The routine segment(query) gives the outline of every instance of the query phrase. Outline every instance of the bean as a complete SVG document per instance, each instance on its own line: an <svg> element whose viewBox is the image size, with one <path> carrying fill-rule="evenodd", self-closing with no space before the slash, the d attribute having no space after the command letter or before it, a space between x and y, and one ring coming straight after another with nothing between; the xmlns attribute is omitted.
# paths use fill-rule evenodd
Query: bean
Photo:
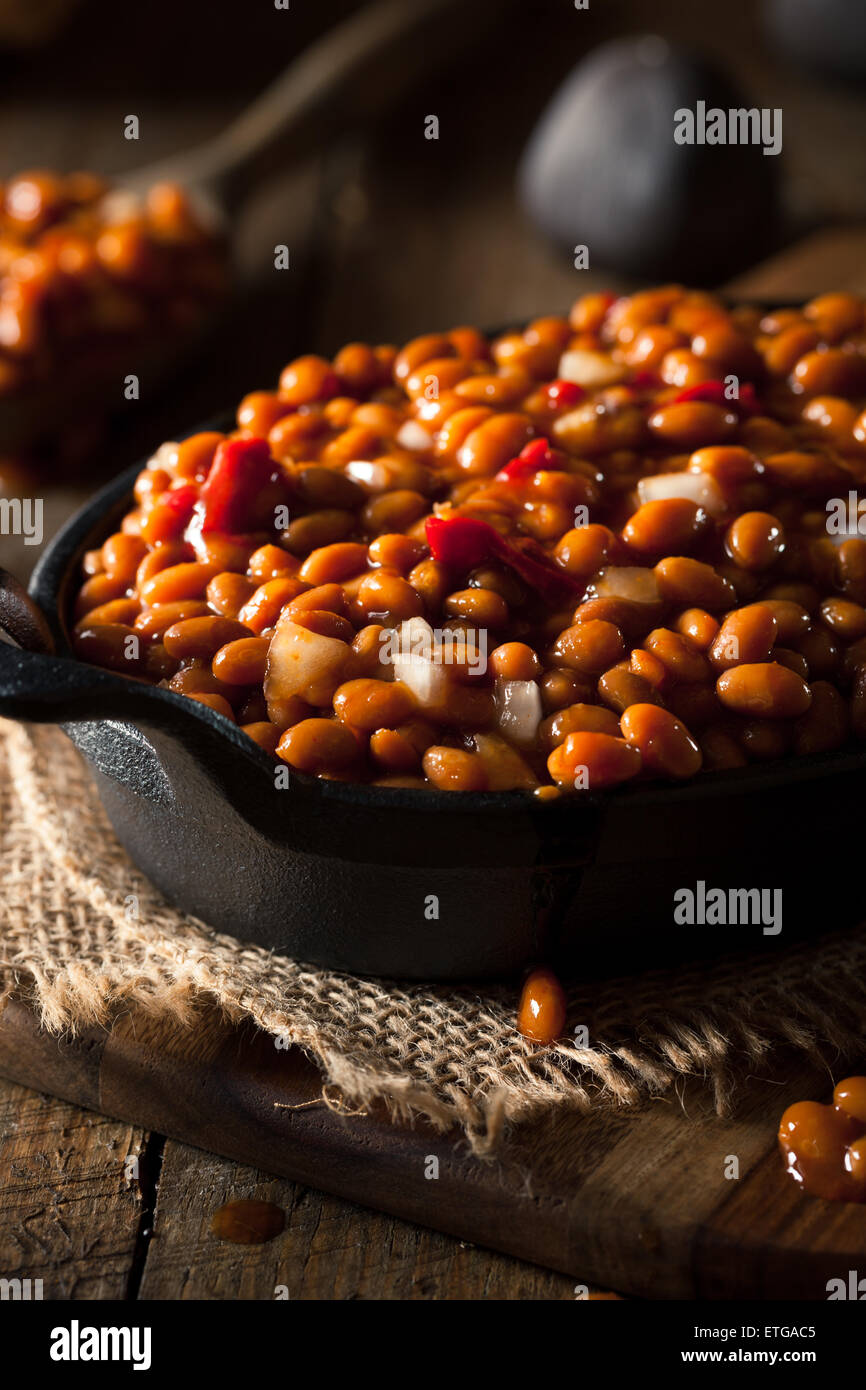
<svg viewBox="0 0 866 1390"><path fill-rule="evenodd" d="M310 610L329 611L345 615L346 607L345 595L341 586L335 583L329 583L308 589L295 597L285 606L293 614Z"/></svg>
<svg viewBox="0 0 866 1390"><path fill-rule="evenodd" d="M809 665L805 658L800 652L776 645L772 653L774 660L787 667L800 676L803 680L808 682L810 674Z"/></svg>
<svg viewBox="0 0 866 1390"><path fill-rule="evenodd" d="M146 609L137 616L134 623L134 628L146 642L161 641L165 632L174 625L189 619L208 617L209 611L207 604L198 600L188 600L167 604L163 604L151 609Z"/></svg>
<svg viewBox="0 0 866 1390"><path fill-rule="evenodd" d="M241 623L257 635L261 635L266 629L275 626L284 607L305 592L304 582L291 576L273 578L250 591L251 586L245 590L242 603L236 615ZM210 585L208 592L209 598L212 590Z"/></svg>
<svg viewBox="0 0 866 1390"><path fill-rule="evenodd" d="M533 1042L549 1046L565 1031L566 1017L566 1001L562 985L554 974L549 969L539 968L532 971L523 985L518 1008L517 1027L521 1035Z"/></svg>
<svg viewBox="0 0 866 1390"><path fill-rule="evenodd" d="M634 703L650 703L663 704L663 700L653 686L641 676L630 670L628 664L618 664L605 673L598 681L598 694L604 702L614 710L621 713Z"/></svg>
<svg viewBox="0 0 866 1390"><path fill-rule="evenodd" d="M102 547L102 558L105 571L115 580L121 582L124 588L134 584L137 569L147 551L146 543L140 537L128 535L121 532L109 537Z"/></svg>
<svg viewBox="0 0 866 1390"><path fill-rule="evenodd" d="M279 397L288 406L300 406L336 395L340 388L339 380L331 365L326 359L313 355L305 355L294 360L282 370L279 385Z"/></svg>
<svg viewBox="0 0 866 1390"><path fill-rule="evenodd" d="M267 638L246 636L234 640L230 640L213 655L212 666L213 674L224 683L230 685L255 685L264 682L269 644Z"/></svg>
<svg viewBox="0 0 866 1390"><path fill-rule="evenodd" d="M176 692L184 695L201 694L218 694L231 703L238 698L239 692L230 685L216 677L208 665L196 663L183 667L172 676L169 682L169 688Z"/></svg>
<svg viewBox="0 0 866 1390"><path fill-rule="evenodd" d="M754 664L768 661L778 634L778 623L769 604L758 603L737 609L726 617L709 650L709 658L716 670L726 670L741 664Z"/></svg>
<svg viewBox="0 0 866 1390"><path fill-rule="evenodd" d="M208 583L206 590L207 602L222 616L228 618L239 618L242 609L256 590L253 581L242 575L229 572L223 572L214 576ZM176 606L167 604L159 606L167 608Z"/></svg>
<svg viewBox="0 0 866 1390"><path fill-rule="evenodd" d="M680 614L676 621L676 630L693 642L700 649L705 651L710 647L720 628L719 622L709 613L698 607L692 607Z"/></svg>
<svg viewBox="0 0 866 1390"><path fill-rule="evenodd" d="M599 675L617 662L625 651L622 634L618 627L612 623L601 620L591 620L586 622L576 623L560 634L554 648L556 659L562 665L588 676Z"/></svg>
<svg viewBox="0 0 866 1390"><path fill-rule="evenodd" d="M283 731L277 746L277 756L301 772L316 775L344 772L358 761L360 749L357 741L351 730L337 720L318 718L307 718Z"/></svg>
<svg viewBox="0 0 866 1390"><path fill-rule="evenodd" d="M726 549L737 565L748 570L761 571L773 566L785 550L785 532L777 518L767 513L754 511L741 514L729 527L725 539Z"/></svg>
<svg viewBox="0 0 866 1390"><path fill-rule="evenodd" d="M155 574L144 583L139 585L139 591L143 602L149 606L188 599L204 599L209 581L223 568L212 565L193 562L186 562L173 565Z"/></svg>
<svg viewBox="0 0 866 1390"><path fill-rule="evenodd" d="M358 602L367 622L372 619L397 623L423 614L423 602L413 585L394 571L380 569L366 574L358 590Z"/></svg>
<svg viewBox="0 0 866 1390"><path fill-rule="evenodd" d="M78 659L103 667L132 675L137 673L140 661L141 638L129 625L118 622L88 624L76 630L73 641L74 653Z"/></svg>
<svg viewBox="0 0 866 1390"><path fill-rule="evenodd" d="M335 691L333 703L336 714L344 722L370 732L382 728L398 726L409 717L413 708L413 699L407 687L401 683L365 678L347 681Z"/></svg>
<svg viewBox="0 0 866 1390"><path fill-rule="evenodd" d="M806 608L799 603L786 598L767 597L761 599L761 606L769 610L776 622L777 628L776 640L786 646L793 645L810 627L810 615Z"/></svg>
<svg viewBox="0 0 866 1390"><path fill-rule="evenodd" d="M212 463L216 449L226 436L213 431L203 431L195 434L175 445L174 470L176 477L200 482L205 480Z"/></svg>
<svg viewBox="0 0 866 1390"><path fill-rule="evenodd" d="M531 436L532 428L528 418L521 414L504 412L483 421L470 431L457 452L457 464L465 474L472 477L491 476L520 452Z"/></svg>
<svg viewBox="0 0 866 1390"><path fill-rule="evenodd" d="M627 742L640 751L643 768L663 776L679 779L691 777L700 769L702 761L701 750L687 728L668 711L653 704L633 704L626 709L620 720L622 734Z"/></svg>
<svg viewBox="0 0 866 1390"><path fill-rule="evenodd" d="M259 437L267 435L271 428L293 408L288 402L280 400L275 393L264 391L249 392L241 401L236 412L236 420L239 428Z"/></svg>
<svg viewBox="0 0 866 1390"><path fill-rule="evenodd" d="M411 773L420 770L423 755L436 739L434 726L423 720L409 721L394 729L379 729L370 736L370 753L374 760L389 771Z"/></svg>
<svg viewBox="0 0 866 1390"><path fill-rule="evenodd" d="M605 733L593 732L576 732L568 735L564 743L550 754L547 764L551 777L562 789L586 789L596 792L629 780L641 771L641 753L624 740Z"/></svg>
<svg viewBox="0 0 866 1390"><path fill-rule="evenodd" d="M821 620L839 640L846 643L853 642L866 635L866 608L849 600L834 596L823 601L820 605L820 614Z"/></svg>
<svg viewBox="0 0 866 1390"><path fill-rule="evenodd" d="M493 675L502 679L527 681L536 679L541 672L541 664L535 651L524 642L507 642L497 647L490 653L489 666Z"/></svg>
<svg viewBox="0 0 866 1390"><path fill-rule="evenodd" d="M258 548L250 555L247 568L249 576L260 583L280 577L297 575L300 568L295 558L278 546L270 544Z"/></svg>
<svg viewBox="0 0 866 1390"><path fill-rule="evenodd" d="M743 664L724 671L715 683L718 697L726 707L738 713L759 718L793 718L804 714L811 704L811 695L808 685L795 673L776 662L759 664Z"/></svg>
<svg viewBox="0 0 866 1390"><path fill-rule="evenodd" d="M859 354L838 348L807 351L795 364L792 375L794 388L809 395L832 394L844 396L857 396L866 391L866 361Z"/></svg>
<svg viewBox="0 0 866 1390"><path fill-rule="evenodd" d="M292 520L280 538L293 557L306 557L318 549L341 541L355 529L356 520L353 512L335 509L323 509Z"/></svg>
<svg viewBox="0 0 866 1390"><path fill-rule="evenodd" d="M642 645L659 659L674 680L688 683L706 681L710 680L710 668L706 657L695 649L694 645L678 633L664 628L658 628L649 633Z"/></svg>
<svg viewBox="0 0 866 1390"><path fill-rule="evenodd" d="M170 542L160 545L143 557L136 572L135 586L140 595L147 580L160 572L189 559L192 552L191 547L182 542Z"/></svg>
<svg viewBox="0 0 866 1390"><path fill-rule="evenodd" d="M361 521L365 530L375 534L382 534L408 527L429 511L429 502L422 492L406 488L389 491L366 502L361 513Z"/></svg>
<svg viewBox="0 0 866 1390"><path fill-rule="evenodd" d="M241 725L242 731L271 757L275 756L280 733L276 726L265 720L245 723Z"/></svg>
<svg viewBox="0 0 866 1390"><path fill-rule="evenodd" d="M795 639L794 647L806 660L812 678L826 678L834 675L840 665L840 649L830 632L823 626L813 625Z"/></svg>
<svg viewBox="0 0 866 1390"><path fill-rule="evenodd" d="M162 642L169 654L180 661L187 661L194 658L209 659L226 643L249 636L249 631L242 623L224 617L210 616L196 616L177 621L163 631Z"/></svg>
<svg viewBox="0 0 866 1390"><path fill-rule="evenodd" d="M86 627L93 627L109 625L132 625L140 610L140 604L137 599L117 598L101 604L80 617L75 624L76 630Z"/></svg>
<svg viewBox="0 0 866 1390"><path fill-rule="evenodd" d="M444 608L447 613L462 618L482 628L497 628L505 625L508 621L509 613L508 605L500 595L492 590L480 588L470 588L452 593L445 599Z"/></svg>
<svg viewBox="0 0 866 1390"><path fill-rule="evenodd" d="M364 502L364 491L356 482L342 473L319 465L300 466L295 476L295 483L301 500L306 507L316 511L331 509L342 511L354 511ZM373 438L377 439L378 435L374 433Z"/></svg>
<svg viewBox="0 0 866 1390"><path fill-rule="evenodd" d="M645 503L633 514L623 529L622 538L630 548L647 555L669 555L690 549L699 537L706 521L706 514L693 502L683 498L669 498Z"/></svg>
<svg viewBox="0 0 866 1390"><path fill-rule="evenodd" d="M606 733L615 737L619 736L620 731L618 718L612 710L601 706L584 703L576 703L549 716L539 725L538 740L542 748L548 753L562 744L571 732L591 732Z"/></svg>
<svg viewBox="0 0 866 1390"><path fill-rule="evenodd" d="M366 569L367 561L366 545L358 543L345 542L340 544L331 544L313 551L302 565L298 576L303 582L313 586L339 582L362 572Z"/></svg>
<svg viewBox="0 0 866 1390"><path fill-rule="evenodd" d="M397 532L380 534L368 547L368 563L407 574L421 561L425 553L425 545L401 533Z"/></svg>
<svg viewBox="0 0 866 1390"><path fill-rule="evenodd" d="M737 416L719 406L704 402L693 401L664 406L649 417L648 425L655 435L679 447L693 450L703 445L721 443L733 433L737 425Z"/></svg>
<svg viewBox="0 0 866 1390"><path fill-rule="evenodd" d="M729 606L736 601L736 595L733 587L727 579L717 573L712 566L685 556L667 556L653 568L663 600L679 606L686 605L717 611Z"/></svg>
<svg viewBox="0 0 866 1390"><path fill-rule="evenodd" d="M543 709L548 712L563 708L574 703L591 701L595 693L592 678L579 676L575 671L563 668L555 668L545 671L540 682Z"/></svg>
<svg viewBox="0 0 866 1390"><path fill-rule="evenodd" d="M187 698L206 706L235 723L234 713L231 706L223 696L214 692L196 691L189 692Z"/></svg>
<svg viewBox="0 0 866 1390"><path fill-rule="evenodd" d="M487 773L479 756L460 749L434 745L425 751L422 764L425 775L437 789L451 791L485 791L488 785Z"/></svg>
<svg viewBox="0 0 866 1390"><path fill-rule="evenodd" d="M125 595L128 587L122 577L113 577L103 571L88 579L82 586L76 598L74 613L77 619Z"/></svg>
<svg viewBox="0 0 866 1390"><path fill-rule="evenodd" d="M562 535L556 545L554 551L557 561L572 576L588 577L601 568L616 546L616 537L608 527L594 523L582 527L572 528Z"/></svg>
<svg viewBox="0 0 866 1390"><path fill-rule="evenodd" d="M451 579L450 572L447 567L432 559L420 561L408 575L408 582L417 593L430 613L438 609L449 590Z"/></svg>

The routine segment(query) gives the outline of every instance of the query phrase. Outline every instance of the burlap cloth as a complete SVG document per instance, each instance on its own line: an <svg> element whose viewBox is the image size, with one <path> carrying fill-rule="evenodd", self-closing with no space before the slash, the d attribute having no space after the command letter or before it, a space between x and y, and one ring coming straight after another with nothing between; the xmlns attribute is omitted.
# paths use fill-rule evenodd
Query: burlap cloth
<svg viewBox="0 0 866 1390"><path fill-rule="evenodd" d="M58 729L22 727L0 720L0 985L5 999L13 989L34 1002L47 1028L59 1031L103 1023L129 1003L194 1024L197 1008L215 1001L232 1019L250 1019L270 1034L302 1047L322 1069L324 1097L341 1106L361 1107L379 1098L399 1117L425 1116L439 1130L462 1127L475 1153L491 1153L507 1126L565 1108L631 1105L668 1090L686 1075L706 1078L720 1111L729 1108L738 1075L768 1067L773 1049L783 1046L836 1061L862 1050L866 999L866 927L768 956L732 957L718 963L571 987L569 1018L589 1026L590 1046L565 1040L546 1050L529 1044L516 1032L514 989L406 986L323 971L220 935L171 908L135 869L109 829L79 756Z"/></svg>

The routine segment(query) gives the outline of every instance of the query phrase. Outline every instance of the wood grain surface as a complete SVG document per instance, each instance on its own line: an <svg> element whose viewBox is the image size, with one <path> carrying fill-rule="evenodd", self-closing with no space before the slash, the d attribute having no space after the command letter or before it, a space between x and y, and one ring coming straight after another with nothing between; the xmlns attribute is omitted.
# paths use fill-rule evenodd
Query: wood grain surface
<svg viewBox="0 0 866 1390"><path fill-rule="evenodd" d="M714 1117L705 1091L693 1084L640 1110L568 1115L515 1131L494 1162L475 1159L459 1135L436 1135L425 1125L392 1125L384 1113L339 1114L323 1103L319 1072L297 1050L281 1051L270 1038L246 1025L234 1028L208 1012L189 1030L129 1012L112 1029L87 1031L72 1043L46 1036L23 1004L12 1002L0 1017L0 1073L34 1089L48 1089L71 1102L100 1110L148 1131L234 1159L245 1167L226 1178L202 1159L185 1180L176 1145L147 1158L143 1200L153 1205L137 1287L138 1296L226 1297L227 1279L244 1280L245 1254L219 1248L208 1233L211 1214L225 1199L251 1195L274 1200L279 1190L250 1169L278 1175L460 1238L623 1293L656 1298L823 1298L828 1279L844 1275L866 1251L866 1208L805 1199L784 1174L775 1139L781 1110L796 1098L828 1099L833 1077L785 1058L770 1076L749 1078L732 1118ZM259 1278L298 1288L297 1249L305 1237L294 1227L270 1244L271 1264L253 1255ZM362 1286L389 1297L384 1288L400 1274L389 1266L368 1277L360 1254L353 1267ZM328 1260L334 1297L345 1272ZM122 1142L116 1155L115 1186L124 1156ZM153 1166L162 1161L157 1200Z"/></svg>

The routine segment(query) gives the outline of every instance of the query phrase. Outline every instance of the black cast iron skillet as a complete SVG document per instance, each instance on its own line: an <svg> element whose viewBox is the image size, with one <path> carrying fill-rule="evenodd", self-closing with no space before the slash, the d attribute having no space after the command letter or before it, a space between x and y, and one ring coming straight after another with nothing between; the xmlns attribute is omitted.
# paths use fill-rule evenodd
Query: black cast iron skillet
<svg viewBox="0 0 866 1390"><path fill-rule="evenodd" d="M130 856L170 901L219 930L316 964L355 972L434 980L508 975L542 955L572 969L625 973L657 959L755 946L774 949L795 935L851 923L866 912L862 811L866 749L850 749L724 773L707 773L687 785L647 785L544 803L524 793L465 793L379 788L292 775L288 789L276 788L272 761L223 716L183 696L83 664L72 657L66 622L84 551L100 543L129 507L136 466L101 490L57 535L38 564L28 594L8 575L0 585L0 626L18 645L0 641L0 715L61 725L87 761L109 818ZM782 933L766 935L761 926L677 926L673 893L700 880L709 887L782 889Z"/></svg>

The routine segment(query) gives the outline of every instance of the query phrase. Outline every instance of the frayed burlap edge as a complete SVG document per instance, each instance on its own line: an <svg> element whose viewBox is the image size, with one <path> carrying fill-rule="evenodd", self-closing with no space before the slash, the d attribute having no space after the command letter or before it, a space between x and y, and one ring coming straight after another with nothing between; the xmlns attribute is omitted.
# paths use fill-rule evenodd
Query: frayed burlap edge
<svg viewBox="0 0 866 1390"><path fill-rule="evenodd" d="M817 1060L852 1057L863 1049L866 990L866 929L835 934L767 957L753 956L570 988L569 1025L585 1024L593 1045L584 1048L566 1040L546 1050L529 1045L514 1028L515 997L511 989L407 986L320 970L218 934L171 908L137 871L110 831L81 760L57 729L25 728L0 720L0 991L25 995L53 1032L109 1023L116 1011L131 1005L191 1025L202 1006L215 1003L230 1020L251 1020L274 1037L302 1048L322 1070L324 1101L344 1110L383 1101L393 1116L410 1120L421 1115L441 1132L459 1125L478 1156L493 1153L506 1127L564 1108L583 1112L597 1106L631 1106L669 1091L685 1077L699 1077L712 1088L718 1112L729 1111L739 1076L767 1064L771 1050L786 1045Z"/></svg>

